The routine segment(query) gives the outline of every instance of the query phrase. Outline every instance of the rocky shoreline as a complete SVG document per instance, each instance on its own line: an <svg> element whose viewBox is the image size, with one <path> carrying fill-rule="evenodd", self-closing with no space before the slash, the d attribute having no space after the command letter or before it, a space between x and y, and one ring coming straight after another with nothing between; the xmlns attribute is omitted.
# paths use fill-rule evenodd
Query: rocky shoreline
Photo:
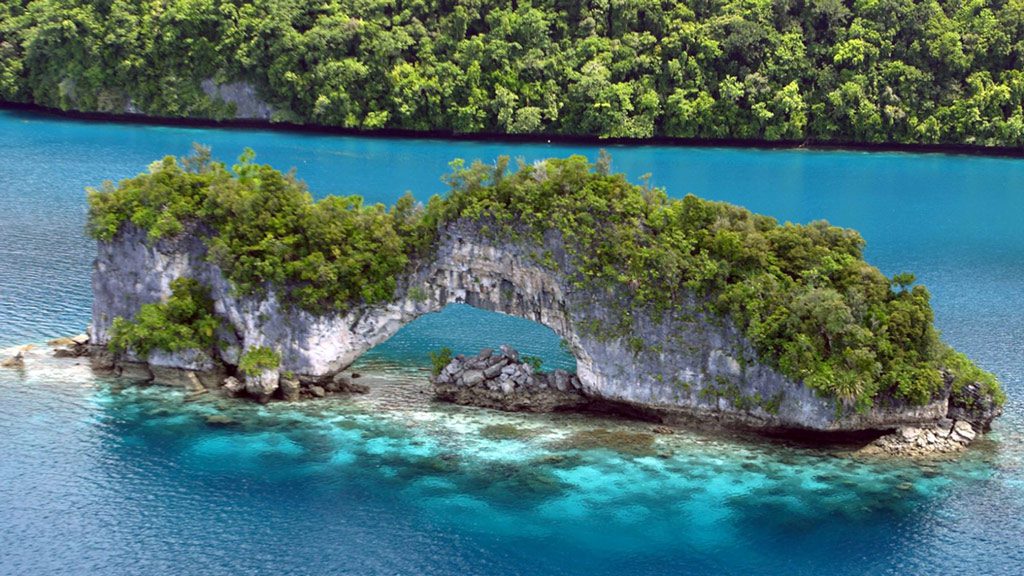
<svg viewBox="0 0 1024 576"><path fill-rule="evenodd" d="M956 420L945 418L931 426L917 427L901 427L895 432L881 437L856 452L860 456L891 456L913 458L948 457L963 451L976 439L978 435L971 423L965 420Z"/></svg>
<svg viewBox="0 0 1024 576"><path fill-rule="evenodd" d="M637 416L607 405L602 399L590 397L578 377L563 370L540 372L533 361L504 344L499 350L485 349L473 356L458 355L429 379L433 400L460 405L523 413L588 412L614 413L623 416ZM289 402L368 393L371 387L358 381L361 374L340 372L328 379L304 380L273 370L256 375L227 374L223 371L202 371L151 366L146 363L117 359L103 347L92 345L86 333L48 341L51 357L61 359L87 359L95 372L108 373L140 383L150 383L184 388L188 398L209 394L264 403L274 400ZM943 418L932 424L900 427L876 438L849 454L858 457L922 460L956 457L965 451L984 431L966 419ZM29 345L18 349L12 356L0 360L0 368L25 370L26 352L33 348ZM656 423L652 430L656 434L673 434L677 429L674 422L652 418Z"/></svg>
<svg viewBox="0 0 1024 576"><path fill-rule="evenodd" d="M215 392L231 398L248 398L260 403L266 403L272 400L293 401L309 398L320 398L340 394L366 394L370 387L359 382L360 374L339 372L330 378L319 380L304 380L287 373L283 374L276 370L266 370L254 375L231 373L225 368L212 363L194 362L193 366L175 367L140 361L136 358L117 357L104 347L91 344L88 334L82 334L54 339L47 342L54 358L87 358L93 370L118 376L139 382L149 382L182 388L193 395ZM24 368L24 353L22 349L9 358L0 361L0 368Z"/></svg>
<svg viewBox="0 0 1024 576"><path fill-rule="evenodd" d="M498 353L486 347L477 356L468 357L460 354L430 379L437 399L458 404L516 412L547 412L595 410L605 404L587 397L578 378L560 369L549 373L540 372L522 358L516 350L503 345ZM882 435L854 452L855 456L925 459L955 456L966 449L980 434L971 423L964 419L943 418L932 425L903 426L890 433ZM657 434L672 434L675 428L661 424L652 428Z"/></svg>

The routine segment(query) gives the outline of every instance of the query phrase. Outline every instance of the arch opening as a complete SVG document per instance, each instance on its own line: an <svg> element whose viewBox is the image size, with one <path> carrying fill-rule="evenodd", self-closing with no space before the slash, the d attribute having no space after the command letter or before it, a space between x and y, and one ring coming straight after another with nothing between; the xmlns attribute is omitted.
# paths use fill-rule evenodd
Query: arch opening
<svg viewBox="0 0 1024 576"><path fill-rule="evenodd" d="M497 349L504 344L516 349L523 355L540 359L543 372L559 369L575 374L577 364L576 359L568 349L568 344L550 328L538 322L476 307L461 302L445 305L440 311L425 314L405 325L389 338L361 355L350 368L357 371L370 366L386 366L413 369L424 369L430 366L429 353L447 347L454 354L474 355L484 348Z"/></svg>

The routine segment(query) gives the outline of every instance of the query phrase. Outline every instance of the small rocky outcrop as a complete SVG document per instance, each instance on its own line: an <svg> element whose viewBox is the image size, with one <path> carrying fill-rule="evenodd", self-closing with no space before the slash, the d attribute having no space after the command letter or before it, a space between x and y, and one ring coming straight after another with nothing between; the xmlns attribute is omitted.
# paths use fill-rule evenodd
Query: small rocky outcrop
<svg viewBox="0 0 1024 576"><path fill-rule="evenodd" d="M510 347L503 345L497 355L490 349L484 349L476 356L468 358L461 355L454 359L432 378L435 396L441 400L463 405L470 405L510 411L547 412L582 407L589 401L582 393L582 386L578 378L562 370L546 373L535 371L531 365L521 359L519 353Z"/></svg>
<svg viewBox="0 0 1024 576"><path fill-rule="evenodd" d="M279 386L282 400L287 401L296 401L300 399L301 393L301 383L299 380L292 378L282 377L279 382Z"/></svg>
<svg viewBox="0 0 1024 576"><path fill-rule="evenodd" d="M13 368L15 369L24 367L24 355L23 351L19 350L15 355L9 358L0 361L0 367L7 368Z"/></svg>
<svg viewBox="0 0 1024 576"><path fill-rule="evenodd" d="M867 446L858 451L857 455L870 456L892 456L916 458L940 457L955 454L965 449L978 435L971 423L965 420L956 420L945 418L930 426L914 427L909 426L899 428L896 432L880 437Z"/></svg>
<svg viewBox="0 0 1024 576"><path fill-rule="evenodd" d="M245 389L248 394L259 402L264 403L268 402L272 396L279 388L280 375L278 370L263 370L257 373L245 375Z"/></svg>
<svg viewBox="0 0 1024 576"><path fill-rule="evenodd" d="M992 421L1002 414L1002 407L997 404L992 394L985 394L977 383L969 383L955 393L950 395L947 415L950 419L969 422L974 429L981 432L986 432L990 429Z"/></svg>
<svg viewBox="0 0 1024 576"><path fill-rule="evenodd" d="M227 395L231 397L239 397L243 395L246 389L246 384L237 378L232 376L229 376L223 381L222 388Z"/></svg>
<svg viewBox="0 0 1024 576"><path fill-rule="evenodd" d="M330 381L323 383L323 389L329 393L351 393L364 394L370 391L370 387L364 384L355 382L354 379L359 376L355 374L349 375L342 373L338 373L331 378Z"/></svg>
<svg viewBox="0 0 1024 576"><path fill-rule="evenodd" d="M75 358L89 355L90 351L89 345L90 341L88 334L80 334L75 336L58 338L50 341L47 344L54 348L53 356L59 358Z"/></svg>

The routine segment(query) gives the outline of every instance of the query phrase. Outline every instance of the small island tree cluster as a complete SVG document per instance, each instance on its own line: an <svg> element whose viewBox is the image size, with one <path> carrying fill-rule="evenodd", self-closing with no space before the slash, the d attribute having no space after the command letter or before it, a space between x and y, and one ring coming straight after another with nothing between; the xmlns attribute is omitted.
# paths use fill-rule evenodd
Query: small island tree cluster
<svg viewBox="0 0 1024 576"><path fill-rule="evenodd" d="M179 161L171 156L153 164L148 173L90 192L90 232L101 241L113 239L127 222L148 231L149 242L184 233L199 234L208 245L208 256L243 295L275 290L282 302L317 313L373 305L395 299L399 277L429 258L440 228L451 221L469 220L481 223L496 240L536 247L536 263L564 275L573 289L611 291L623 296L622 324L592 328L607 338L628 338L628 321L634 310L673 315L698 300L709 315L734 321L757 352L758 360L826 395L863 410L882 394L921 404L938 395L951 379L954 389L976 382L987 396L1003 401L996 379L941 342L935 329L928 291L906 273L889 279L863 260L864 239L854 231L816 222L806 225L784 224L733 205L689 196L671 199L663 190L630 183L624 175L610 173L610 159L604 154L594 165L581 155L513 167L505 157L494 165L453 163L449 193L419 205L409 194L392 207L365 204L360 197L328 197L316 203L296 178L255 162L250 150L231 168L209 159L209 151L201 148L197 154ZM140 349L161 343L150 335L150 316L173 323L180 316L191 342L207 334L206 305L171 306L187 292L189 302L205 302L192 284L181 285L169 303L142 310L133 323L123 320L116 326L118 344ZM565 270L543 249L542 237L553 231L559 233L569 254Z"/></svg>

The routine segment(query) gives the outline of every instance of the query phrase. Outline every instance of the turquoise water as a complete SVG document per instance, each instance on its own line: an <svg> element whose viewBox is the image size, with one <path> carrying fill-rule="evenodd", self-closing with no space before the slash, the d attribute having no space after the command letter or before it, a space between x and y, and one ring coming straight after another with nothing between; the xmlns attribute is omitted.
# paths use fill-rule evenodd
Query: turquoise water
<svg viewBox="0 0 1024 576"><path fill-rule="evenodd" d="M927 574L960 571L982 574L1018 574L1024 571L1024 420L1020 417L1024 385L1024 161L935 155L613 146L614 167L636 178L647 172L672 195L691 193L738 203L781 219L803 222L820 218L859 229L868 241L867 258L889 274L910 269L932 290L937 322L946 339L1002 378L1011 400L990 438L958 464L927 465L860 462L839 452L695 433L651 437L646 425L565 417L528 417L432 405L421 394L426 351L446 344L463 353L507 341L553 365L571 365L551 333L530 323L456 306L415 322L360 362L375 391L365 400L265 407L210 401L186 402L173 391L96 378L84 367L49 360L37 349L25 371L0 370L0 574ZM421 197L444 190L439 178L453 157L492 159L502 153L531 160L576 152L596 156L596 147L402 140L84 123L0 111L0 348L80 331L89 319L89 270L94 246L83 237L84 187L132 175L163 154L183 155L196 140L228 160L250 145L264 162L296 169L315 194L359 193L371 201L390 202L409 189ZM622 443L587 442L595 430ZM232 419L226 427L206 420L214 413Z"/></svg>

